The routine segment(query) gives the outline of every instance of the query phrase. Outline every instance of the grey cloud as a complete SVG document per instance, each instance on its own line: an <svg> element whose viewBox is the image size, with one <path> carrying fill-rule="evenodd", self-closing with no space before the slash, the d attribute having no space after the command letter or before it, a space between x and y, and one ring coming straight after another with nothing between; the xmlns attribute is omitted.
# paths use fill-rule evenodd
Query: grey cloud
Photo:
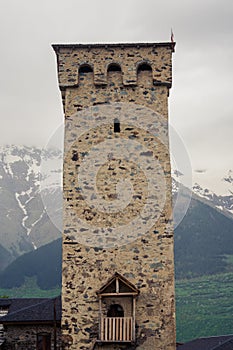
<svg viewBox="0 0 233 350"><path fill-rule="evenodd" d="M233 35L233 0L207 0L203 1L185 0L166 0L162 1L146 0L142 3L138 0L120 0L114 3L105 0L91 1L70 0L64 1L58 0L36 2L27 0L5 2L0 15L1 65L0 105L1 125L1 143L19 143L44 145L58 126L62 124L63 118L60 96L57 84L55 55L51 47L51 43L87 42L170 41L170 30L172 26L177 44L173 58L173 86L170 96L170 121L182 137L196 169L208 168L208 164L216 164L216 157L219 158L219 167L231 164L233 106L232 92L233 71L232 67L233 49L231 43Z"/></svg>

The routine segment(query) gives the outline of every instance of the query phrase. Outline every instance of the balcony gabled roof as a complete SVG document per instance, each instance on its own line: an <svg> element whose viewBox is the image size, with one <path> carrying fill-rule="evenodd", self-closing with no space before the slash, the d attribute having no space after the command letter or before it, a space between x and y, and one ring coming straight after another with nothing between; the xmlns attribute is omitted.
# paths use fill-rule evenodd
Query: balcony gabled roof
<svg viewBox="0 0 233 350"><path fill-rule="evenodd" d="M129 281L123 276L117 272L115 272L115 274L99 289L96 293L100 296L120 295L137 295L139 294L139 290Z"/></svg>

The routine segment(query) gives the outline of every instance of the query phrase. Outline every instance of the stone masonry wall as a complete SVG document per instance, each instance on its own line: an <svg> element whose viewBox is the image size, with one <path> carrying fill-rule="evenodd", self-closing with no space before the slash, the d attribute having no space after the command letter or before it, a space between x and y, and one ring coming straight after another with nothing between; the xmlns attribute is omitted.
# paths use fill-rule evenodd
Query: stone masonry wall
<svg viewBox="0 0 233 350"><path fill-rule="evenodd" d="M62 305L62 327L64 336L69 336L72 341L69 349L91 350L95 347L101 349L175 350L174 272L172 215L171 202L171 177L168 135L168 105L167 100L172 79L171 73L172 69L171 58L174 47L172 43L157 44L79 45L54 45L58 61L59 84L62 94L65 117L64 168L64 215ZM136 341L132 344L111 344L97 343L99 331L99 305L96 293L116 271L120 273L139 289L140 293L136 301ZM126 204L117 211L110 209L117 199L127 192L116 187L122 179L131 183L130 198ZM99 165L105 156L105 149L101 146L105 141L119 149L125 148L125 154L111 152L111 146L105 162ZM112 62L120 65L121 71L107 71ZM80 73L78 68L88 64L94 70ZM117 116L120 123L120 132L114 132L114 120ZM103 199L103 207L94 204L98 195ZM150 64L151 69L139 70L142 63ZM139 157L139 165L135 155L138 151ZM95 178L95 184L87 176ZM148 206L147 216L143 210ZM103 209L109 204L108 210ZM153 222L148 226L152 218Z"/></svg>
<svg viewBox="0 0 233 350"><path fill-rule="evenodd" d="M36 349L37 339L37 335L42 333L51 334L51 350L55 349L54 348L54 330L53 326L47 325L8 325L7 330L5 334L6 336L6 340L3 346L3 350L27 350ZM61 329L57 327L57 350L62 350L61 337Z"/></svg>

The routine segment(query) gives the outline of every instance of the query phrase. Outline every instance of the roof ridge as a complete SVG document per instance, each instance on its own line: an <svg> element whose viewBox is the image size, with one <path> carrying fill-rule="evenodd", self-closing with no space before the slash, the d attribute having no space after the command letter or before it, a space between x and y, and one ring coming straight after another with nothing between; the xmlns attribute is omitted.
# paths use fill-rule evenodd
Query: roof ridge
<svg viewBox="0 0 233 350"><path fill-rule="evenodd" d="M233 334L231 338L229 338L220 344L210 349L211 350L216 350L223 345L228 343L229 342L233 341Z"/></svg>
<svg viewBox="0 0 233 350"><path fill-rule="evenodd" d="M224 335L220 335L208 336L197 338L198 339L207 339L212 338L227 337L232 336L233 338L233 334L226 334ZM192 339L195 340L197 339Z"/></svg>

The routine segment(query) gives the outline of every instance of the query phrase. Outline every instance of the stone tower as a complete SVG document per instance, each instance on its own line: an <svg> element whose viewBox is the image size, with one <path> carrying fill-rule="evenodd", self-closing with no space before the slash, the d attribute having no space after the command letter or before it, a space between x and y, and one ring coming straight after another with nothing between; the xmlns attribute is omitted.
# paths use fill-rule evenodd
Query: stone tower
<svg viewBox="0 0 233 350"><path fill-rule="evenodd" d="M53 45L57 58L59 82L65 115L64 165L63 173L64 195L63 267L62 294L62 321L63 341L66 349L79 350L104 349L175 350L174 271L171 184L171 174L168 135L168 97L172 82L172 54L174 50L174 43L125 43L121 44L77 44Z"/></svg>

